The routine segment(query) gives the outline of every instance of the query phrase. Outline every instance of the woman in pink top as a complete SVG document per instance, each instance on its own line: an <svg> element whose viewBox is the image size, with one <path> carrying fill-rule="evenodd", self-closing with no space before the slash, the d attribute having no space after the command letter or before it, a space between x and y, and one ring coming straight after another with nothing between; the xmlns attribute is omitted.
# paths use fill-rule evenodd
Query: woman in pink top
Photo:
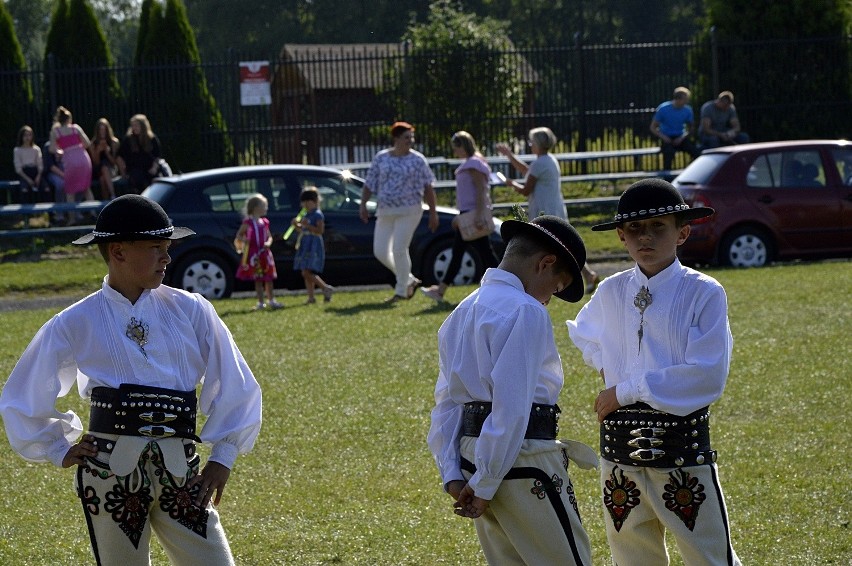
<svg viewBox="0 0 852 566"><path fill-rule="evenodd" d="M73 202L78 199L76 194L82 194L84 200L94 200L91 190L92 178L92 165L88 150L90 140L80 126L73 123L71 111L62 106L58 106L50 136L51 146L51 151L62 156L64 167L65 183L64 188L67 202Z"/></svg>
<svg viewBox="0 0 852 566"><path fill-rule="evenodd" d="M477 148L474 138L467 131L459 131L454 134L451 140L454 157L466 159L455 171L456 181L456 200L460 213L476 210L477 225L491 223L493 228L489 183L490 167ZM438 302L443 302L446 289L453 283L459 271L464 254L468 246L472 247L482 260L486 268L496 266L498 261L490 242L489 234L470 241L464 241L460 230L456 227L451 260L440 284L421 289L425 295Z"/></svg>

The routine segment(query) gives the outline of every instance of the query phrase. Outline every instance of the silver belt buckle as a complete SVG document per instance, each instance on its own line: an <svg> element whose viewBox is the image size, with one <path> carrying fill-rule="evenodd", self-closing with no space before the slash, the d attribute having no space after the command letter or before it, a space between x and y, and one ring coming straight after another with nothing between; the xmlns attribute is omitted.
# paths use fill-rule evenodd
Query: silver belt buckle
<svg viewBox="0 0 852 566"><path fill-rule="evenodd" d="M639 461L651 461L662 458L666 453L664 450L653 448L648 449L641 449L633 451L629 455L631 459Z"/></svg>
<svg viewBox="0 0 852 566"><path fill-rule="evenodd" d="M145 412L140 414L139 418L145 421L153 423L163 423L172 421L177 419L177 415L160 411L154 411L152 412Z"/></svg>
<svg viewBox="0 0 852 566"><path fill-rule="evenodd" d="M639 437L641 438L633 438L627 442L628 445L634 448L650 449L654 447L659 446L663 444L663 440L658 438Z"/></svg>
<svg viewBox="0 0 852 566"><path fill-rule="evenodd" d="M139 428L138 431L143 436L158 438L170 437L176 434L176 430L170 427L158 425L148 425Z"/></svg>
<svg viewBox="0 0 852 566"><path fill-rule="evenodd" d="M666 431L664 428L650 427L646 428L640 428L634 429L630 431L630 435L636 437L659 437L665 435Z"/></svg>

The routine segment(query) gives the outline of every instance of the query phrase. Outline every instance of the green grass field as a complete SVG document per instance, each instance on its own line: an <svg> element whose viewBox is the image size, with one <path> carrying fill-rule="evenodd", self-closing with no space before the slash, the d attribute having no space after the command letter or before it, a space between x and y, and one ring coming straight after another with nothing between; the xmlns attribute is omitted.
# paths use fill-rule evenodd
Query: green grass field
<svg viewBox="0 0 852 566"><path fill-rule="evenodd" d="M437 364L436 331L452 307L439 307L422 297L390 307L381 303L391 289L337 294L329 305L303 306L304 296L284 296L287 309L266 313L249 313L253 299L230 299L216 303L264 390L264 425L254 451L238 459L220 509L238 565L401 565L484 564L471 521L454 516L425 443ZM726 394L713 407L713 436L729 510L734 545L745 565L851 564L852 550L848 496L851 487L849 415L852 410L852 365L850 308L852 261L788 264L756 270L710 270L727 289L736 348ZM24 462L0 439L0 565L62 565L92 563L86 531L73 489L73 472ZM562 435L596 446L597 426L591 407L600 382L570 343L563 323L581 307L556 300L549 306L567 381L560 398ZM0 293L18 297L94 289L104 272L99 260L90 256L62 262L67 275L57 275L56 263L0 264ZM57 309L0 312L0 382L4 381L31 337ZM585 525L592 539L595 565L609 564L596 473L572 468L572 477ZM81 399L74 393L60 403L86 416ZM451 288L447 297L455 304L473 288ZM164 554L155 545L153 564L167 564Z"/></svg>

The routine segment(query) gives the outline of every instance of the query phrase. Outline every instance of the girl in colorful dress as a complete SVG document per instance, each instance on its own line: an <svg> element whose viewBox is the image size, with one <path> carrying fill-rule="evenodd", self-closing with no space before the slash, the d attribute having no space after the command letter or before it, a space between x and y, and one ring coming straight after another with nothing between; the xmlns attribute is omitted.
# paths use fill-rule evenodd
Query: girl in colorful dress
<svg viewBox="0 0 852 566"><path fill-rule="evenodd" d="M258 302L253 310L262 310L266 308L276 309L284 307L274 299L272 281L278 277L273 256L270 249L273 240L269 227L269 221L265 216L268 209L268 201L262 194L255 194L247 199L245 209L245 217L236 236L234 244L238 252L242 254L242 260L236 274L237 279L248 281L254 281ZM264 292L269 301L264 305Z"/></svg>
<svg viewBox="0 0 852 566"><path fill-rule="evenodd" d="M308 296L306 304L312 304L316 302L314 292L316 287L320 288L324 297L324 302L330 302L334 288L326 283L319 275L323 272L325 259L324 241L322 235L324 231L324 216L319 207L319 192L313 188L307 188L302 191L300 195L301 206L306 212L303 216L294 218L292 222L295 227L300 230L300 235L296 245L297 249L294 259L294 269L300 271L304 280Z"/></svg>

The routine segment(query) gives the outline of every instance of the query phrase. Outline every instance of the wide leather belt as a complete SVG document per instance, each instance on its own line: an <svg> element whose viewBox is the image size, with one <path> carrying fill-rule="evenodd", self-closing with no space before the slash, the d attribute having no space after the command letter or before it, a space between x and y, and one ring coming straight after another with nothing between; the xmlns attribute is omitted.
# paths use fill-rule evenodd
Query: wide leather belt
<svg viewBox="0 0 852 566"><path fill-rule="evenodd" d="M92 390L91 399L89 431L120 435L143 436L154 438L178 437L201 441L195 434L196 422L197 399L194 391L182 391L138 385L122 384L119 388L97 387Z"/></svg>
<svg viewBox="0 0 852 566"><path fill-rule="evenodd" d="M711 449L709 427L709 409L705 407L683 417L656 410L642 402L623 407L612 413L601 423L600 432L601 457L609 461L625 465L652 467L676 467L708 464L716 461L716 451Z"/></svg>
<svg viewBox="0 0 852 566"><path fill-rule="evenodd" d="M529 439L537 439L552 440L556 438L558 433L558 421L561 411L557 405L550 405L534 403L531 408L529 421L524 438ZM470 402L464 404L462 428L462 435L476 437L480 435L484 421L491 414L492 402Z"/></svg>

